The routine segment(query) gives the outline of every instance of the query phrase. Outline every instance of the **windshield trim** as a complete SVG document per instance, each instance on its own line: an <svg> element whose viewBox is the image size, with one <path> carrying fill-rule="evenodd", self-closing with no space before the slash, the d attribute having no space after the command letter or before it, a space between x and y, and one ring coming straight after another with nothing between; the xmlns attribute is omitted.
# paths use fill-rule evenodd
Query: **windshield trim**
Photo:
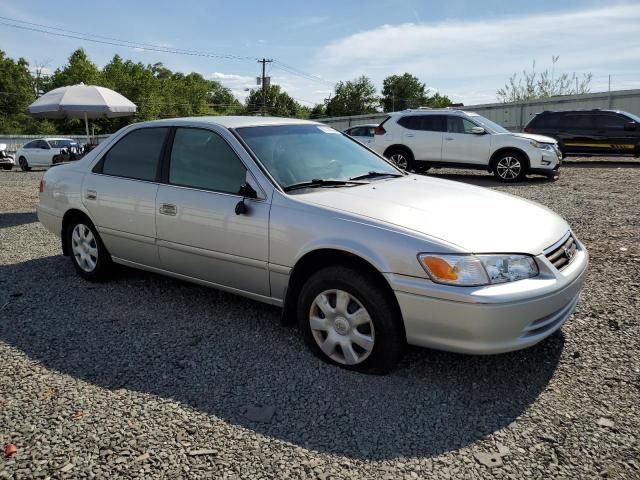
<svg viewBox="0 0 640 480"><path fill-rule="evenodd" d="M276 179L271 174L248 144L243 138L237 130L240 129L248 129L268 126L270 125L248 125L250 126L245 126L229 128L228 129L246 151L265 177L273 186L277 190L285 195L289 195L289 193L285 191L285 186L280 185ZM335 131L359 146L364 148L394 168L402 176L406 176L410 173L402 170L396 165L388 159L377 152L371 149L343 132L337 130ZM322 123L312 123L319 126L328 126ZM291 125L297 125L295 124L288 124L279 124L276 126Z"/></svg>

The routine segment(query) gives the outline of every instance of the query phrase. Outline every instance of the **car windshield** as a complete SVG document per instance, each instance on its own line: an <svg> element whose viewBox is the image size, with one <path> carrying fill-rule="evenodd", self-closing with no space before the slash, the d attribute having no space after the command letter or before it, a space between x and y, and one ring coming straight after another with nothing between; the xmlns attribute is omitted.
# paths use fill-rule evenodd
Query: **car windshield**
<svg viewBox="0 0 640 480"><path fill-rule="evenodd" d="M628 112L624 112L624 116L625 115L631 118L635 122L640 124L640 116Z"/></svg>
<svg viewBox="0 0 640 480"><path fill-rule="evenodd" d="M506 129L498 124L480 115L476 114L470 114L469 116L476 122L480 124L491 133L511 133Z"/></svg>
<svg viewBox="0 0 640 480"><path fill-rule="evenodd" d="M76 142L71 140L61 139L49 139L48 142L52 148L61 148L66 147L72 145L76 145Z"/></svg>
<svg viewBox="0 0 640 480"><path fill-rule="evenodd" d="M359 143L329 127L321 125L283 125L275 126L242 127L236 130L262 164L280 185L284 188L307 182L319 184L323 181L340 182L348 182L356 177L373 179L402 175L400 171L387 162L368 150ZM351 182L349 186L359 184Z"/></svg>

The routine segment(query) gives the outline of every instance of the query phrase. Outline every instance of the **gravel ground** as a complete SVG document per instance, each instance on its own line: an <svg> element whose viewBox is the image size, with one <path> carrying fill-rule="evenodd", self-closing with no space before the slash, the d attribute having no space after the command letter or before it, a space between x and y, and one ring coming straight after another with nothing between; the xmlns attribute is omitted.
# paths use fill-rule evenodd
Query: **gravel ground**
<svg viewBox="0 0 640 480"><path fill-rule="evenodd" d="M581 305L563 330L531 349L497 356L475 357L412 348L397 370L384 377L361 375L328 366L308 353L295 329L280 325L278 309L224 293L142 272L122 268L108 284L89 284L76 276L68 259L61 257L58 240L37 223L34 211L41 172L0 172L0 444L16 444L17 453L0 461L0 478L320 478L324 479L407 478L640 478L640 329L637 316L640 312L640 199L640 168L564 168L559 180L532 179L519 186L500 186L484 173L438 170L435 175L499 189L541 202L565 216L590 251L592 262ZM495 221L505 221L497 211Z"/></svg>

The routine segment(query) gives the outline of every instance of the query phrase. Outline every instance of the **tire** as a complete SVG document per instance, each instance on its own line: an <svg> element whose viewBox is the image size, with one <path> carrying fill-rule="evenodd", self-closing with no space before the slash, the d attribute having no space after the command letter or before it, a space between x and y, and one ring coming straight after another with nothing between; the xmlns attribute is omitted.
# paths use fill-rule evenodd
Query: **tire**
<svg viewBox="0 0 640 480"><path fill-rule="evenodd" d="M77 273L86 280L93 282L103 281L108 278L112 263L110 255L102 241L95 227L88 219L79 217L70 221L67 227L65 233L71 261Z"/></svg>
<svg viewBox="0 0 640 480"><path fill-rule="evenodd" d="M506 152L499 155L493 162L493 166L492 170L497 180L506 183L514 183L522 180L526 176L527 170L527 164L523 155L517 152Z"/></svg>
<svg viewBox="0 0 640 480"><path fill-rule="evenodd" d="M367 373L382 374L391 370L403 356L406 339L399 315L393 305L385 289L358 269L346 266L334 265L320 270L311 276L303 286L298 298L297 311L298 320L305 342L315 355L329 363L348 369Z"/></svg>
<svg viewBox="0 0 640 480"><path fill-rule="evenodd" d="M31 170L31 168L28 163L25 157L21 156L19 159L19 165L22 171L27 172Z"/></svg>
<svg viewBox="0 0 640 480"><path fill-rule="evenodd" d="M395 148L386 152L385 156L398 167L404 170L409 171L413 168L414 160L413 155L408 151L404 149L400 148Z"/></svg>

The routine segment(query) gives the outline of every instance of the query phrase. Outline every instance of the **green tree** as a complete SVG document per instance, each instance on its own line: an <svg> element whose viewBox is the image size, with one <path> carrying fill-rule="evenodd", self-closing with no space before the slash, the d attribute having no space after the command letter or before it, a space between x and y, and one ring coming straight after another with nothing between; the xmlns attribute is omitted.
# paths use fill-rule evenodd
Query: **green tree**
<svg viewBox="0 0 640 480"><path fill-rule="evenodd" d="M81 48L74 51L70 56L68 60L68 64L61 69L56 69L52 77L52 83L51 87L55 88L83 83L87 85L100 85L101 72L94 63L90 61L84 49Z"/></svg>
<svg viewBox="0 0 640 480"><path fill-rule="evenodd" d="M379 100L376 94L376 88L368 77L363 75L351 81L341 82L337 83L333 97L326 102L326 114L330 116L342 116L367 114L376 112Z"/></svg>
<svg viewBox="0 0 640 480"><path fill-rule="evenodd" d="M383 84L381 104L384 111L396 111L423 106L435 108L442 108L451 105L451 101L446 95L442 95L437 92L433 95L429 97L429 90L424 83L421 83L418 78L408 73L401 75L393 75L388 77L383 80Z"/></svg>
<svg viewBox="0 0 640 480"><path fill-rule="evenodd" d="M324 104L317 104L311 109L310 113L309 118L313 119L316 118L320 118L326 116L326 108Z"/></svg>
<svg viewBox="0 0 640 480"><path fill-rule="evenodd" d="M418 78L408 73L401 75L392 75L384 79L383 82L381 105L385 112L403 110L409 108L415 108L426 105L427 101L427 89L425 84L420 82Z"/></svg>
<svg viewBox="0 0 640 480"><path fill-rule="evenodd" d="M283 117L297 117L301 114L302 106L297 102L285 92L281 91L280 85L270 85L266 90L265 102L266 108L266 113L269 115ZM249 94L245 102L246 112L250 114L257 114L261 112L262 104L262 89L252 89Z"/></svg>
<svg viewBox="0 0 640 480"><path fill-rule="evenodd" d="M516 72L509 79L505 86L497 90L497 95L499 101L506 102L518 102L561 95L572 95L589 93L592 77L592 73L584 73L580 79L575 72L571 74L565 73L558 75L555 74L555 66L559 59L559 56L552 56L552 65L551 70L547 69L541 72L536 72L536 63L534 59L531 71L523 70L521 76Z"/></svg>

